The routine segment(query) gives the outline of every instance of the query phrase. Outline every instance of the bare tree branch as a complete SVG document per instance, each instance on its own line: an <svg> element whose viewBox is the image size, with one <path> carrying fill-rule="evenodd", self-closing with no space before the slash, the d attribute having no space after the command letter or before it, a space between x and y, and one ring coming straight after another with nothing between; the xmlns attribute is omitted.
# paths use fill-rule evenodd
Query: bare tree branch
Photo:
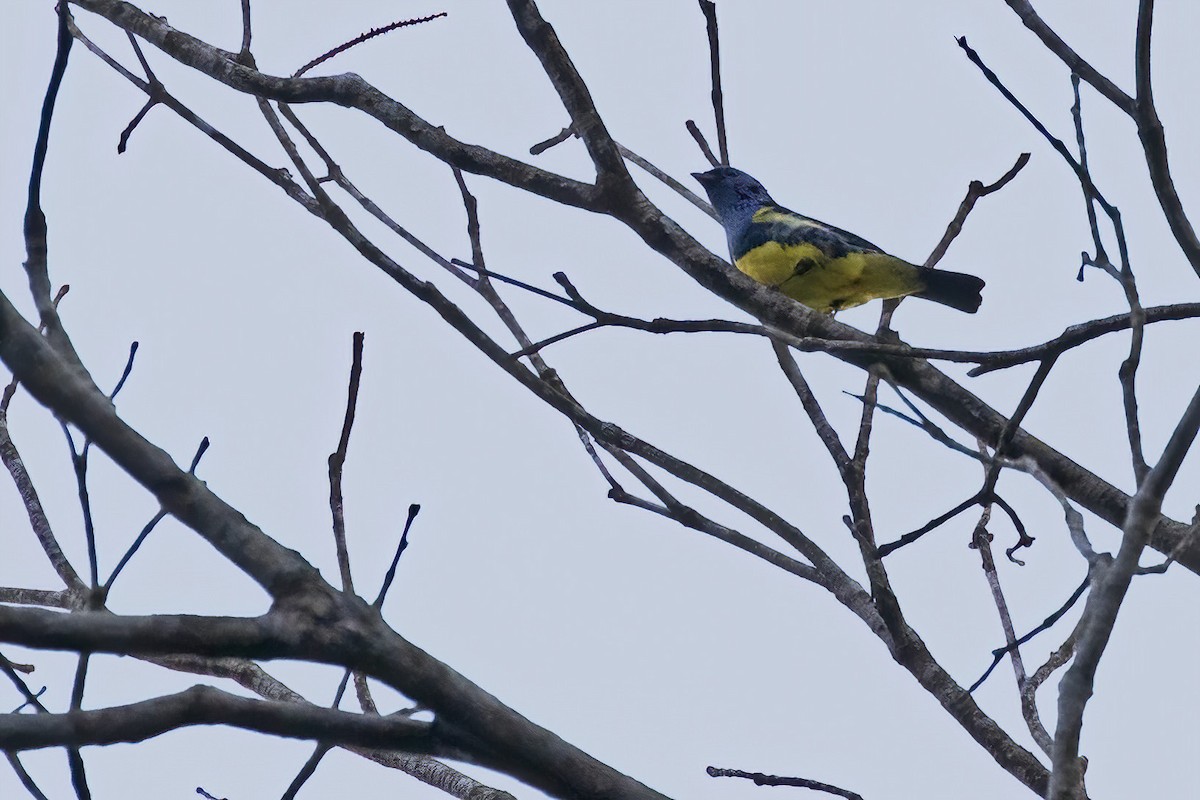
<svg viewBox="0 0 1200 800"><path fill-rule="evenodd" d="M979 199L999 191L1012 181L1031 159L1028 152L1020 154L1011 168L1003 175L991 184L985 185L975 179L969 184L967 193L941 239L925 261L923 266L934 267L945 254L951 244L961 232L963 225Z"/></svg>
<svg viewBox="0 0 1200 800"><path fill-rule="evenodd" d="M54 569L69 591L77 595L85 590L84 584L62 551L52 530L39 496L11 437L8 424L8 402L16 388L15 379L5 392L3 401L0 405L0 458L9 472L19 493L33 532Z"/></svg>
<svg viewBox="0 0 1200 800"><path fill-rule="evenodd" d="M1024 25L1038 37L1050 52L1057 56L1071 71L1078 74L1102 95L1123 111L1132 115L1135 100L1120 89L1068 46L1040 17L1033 8L1029 0L1004 0L1008 5L1020 18Z"/></svg>
<svg viewBox="0 0 1200 800"><path fill-rule="evenodd" d="M466 171L485 175L532 190L568 205L590 208L597 204L594 187L531 166L480 147L459 141L414 114L411 110L380 92L354 73L328 77L290 79L266 75L237 62L233 55L220 51L170 26L165 19L152 16L120 0L77 0L76 5L104 17L124 29L136 34L183 63L199 70L235 89L258 96L291 103L330 102L356 108L370 115L420 148Z"/></svg>
<svg viewBox="0 0 1200 800"><path fill-rule="evenodd" d="M1180 248L1196 273L1200 276L1200 240L1183 208L1170 172L1164 130L1154 102L1151 78L1151 37L1154 0L1140 0L1136 36L1135 69L1137 97L1130 107L1122 108L1134 118L1145 155L1152 184L1167 222Z"/></svg>
<svg viewBox="0 0 1200 800"><path fill-rule="evenodd" d="M425 783L463 800L513 800L510 794L484 785L441 762L428 756L383 749L350 746L346 749L383 766L403 771ZM266 699L285 702L308 703L305 699L251 661L233 658L210 658L181 655L143 657L147 661L175 670L228 679Z"/></svg>
<svg viewBox="0 0 1200 800"><path fill-rule="evenodd" d="M723 165L730 164L725 122L723 93L721 83L719 37L715 3L710 0L699 0L699 5L706 22L706 29L710 55L711 73L711 95L718 143L719 163Z"/></svg>
<svg viewBox="0 0 1200 800"><path fill-rule="evenodd" d="M356 76L286 79L256 70L249 48L248 3L244 3L243 50L236 56L188 36L118 0L77 0L185 64L254 97L309 191L264 164L266 176L329 225L366 259L425 304L505 372L570 421L616 499L724 540L825 588L869 625L892 654L1003 767L1040 794L1051 780L1045 768L981 710L934 658L900 611L877 548L864 481L880 378L925 403L981 442L982 461L988 470L983 489L966 503L986 506L979 535L994 503L1006 512L1021 536L1015 549L1032 541L1015 509L994 492L1001 469L1026 464L1062 501L1072 537L1086 541L1076 504L1125 525L1126 537L1116 563L1080 545L1102 583L1118 573L1127 544L1136 537L1200 570L1200 549L1191 526L1160 518L1161 500L1179 464L1160 482L1157 499L1145 495L1165 462L1181 459L1200 424L1184 417L1188 443L1171 449L1130 498L1020 428L1054 362L1067 350L1110 331L1096 319L1037 348L993 354L907 347L888 327L895 304L887 304L875 336L818 315L756 284L711 254L645 198L628 173L629 152L610 137L585 85L553 30L530 0L509 0L516 25L545 70L597 170L596 185L576 182L451 138ZM346 592L330 587L302 557L279 546L223 502L186 471L126 426L69 353L47 343L0 295L0 356L38 399L85 434L84 457L92 440L153 494L164 509L194 529L272 595L272 611L257 619L158 617L122 618L97 609L66 615L34 608L0 608L0 635L38 647L67 647L81 652L71 714L81 714L80 705L89 652L169 653L285 657L335 664L387 683L433 713L440 751L503 770L548 792L577 798L657 796L526 720L389 630L377 613L396 561L374 608L351 593L344 535L338 551ZM542 358L539 349L576 333L609 325L667 332L713 330L766 335L846 483L851 513L846 522L858 543L870 584L867 592L812 538L782 516L725 481L588 412ZM538 292L593 317L595 322L534 344L501 299L483 259L476 204L461 171L489 176L548 198L614 217L698 282L760 319L763 324L632 319L597 310L560 274L566 297ZM421 251L486 299L522 349L512 354L434 285L398 264L359 229L330 194L328 183L340 186L370 212L373 204L347 181L336 163L285 103L331 102L365 112L452 167L466 206L473 264L457 264L426 248ZM1131 308L1111 329L1131 328L1134 342L1123 376L1130 441L1137 470L1140 440L1133 381L1148 313L1141 308L1129 266L1119 212L1100 195L1090 177L1077 102L1078 160L995 79L998 88L1027 115L1071 165L1084 190L1099 266L1121 281ZM869 373L853 455L841 444L788 351L788 346L825 351ZM1038 371L1012 417L1006 418L923 360L940 357L989 367L1041 347ZM677 499L671 479L695 486L780 537L810 563L781 554ZM1107 262L1093 202L1105 209L1121 243L1120 272ZM269 100L314 148L328 172L321 178L307 165ZM976 199L992 188L975 182L930 261L940 258ZM1149 98L1149 2L1143 2L1138 54L1145 57L1145 93L1139 73L1139 98ZM649 491L648 499L625 492L605 464L612 458ZM1097 662L1107 634L1082 627L1080 653ZM1048 739L1025 699L1023 668L1016 668L1025 718L1041 747ZM151 103L165 95L134 41ZM714 15L710 13L716 114L721 117ZM1017 639L1008 621L1005 652L1016 652ZM723 122L718 122L721 160L728 161ZM1170 306L1161 318L1184 318L1189 313ZM1055 768L1061 768L1062 735L1055 741ZM339 449L344 460L352 403ZM24 594L24 600L56 600L63 596ZM1025 163L1020 159L998 185L1010 180ZM395 559L408 541L406 525Z"/></svg>
<svg viewBox="0 0 1200 800"><path fill-rule="evenodd" d="M440 747L435 724L405 718L353 714L307 705L266 701L239 697L208 686L198 685L186 691L124 706L74 712L67 714L8 715L0 719L0 749L19 751L66 745L74 746L138 742L187 726L221 724L292 738L321 738L359 746L386 746L413 752L432 752Z"/></svg>
<svg viewBox="0 0 1200 800"><path fill-rule="evenodd" d="M354 590L347 547L343 505L342 476L348 448L350 434L353 426L361 377L364 336L363 332L356 332L353 337L352 356L346 408L341 432L336 450L328 456L328 468L330 488L330 505L336 551L343 591L353 594Z"/></svg>
<svg viewBox="0 0 1200 800"><path fill-rule="evenodd" d="M422 24L448 15L445 11L422 17L394 22L378 28L374 28L363 34L330 50L309 62L293 73L292 77L299 77L330 58L368 40L400 28ZM243 39L242 53L249 53L249 36Z"/></svg>
<svg viewBox="0 0 1200 800"><path fill-rule="evenodd" d="M1095 672L1111 635L1117 615L1165 495L1200 429L1200 390L1198 388L1167 444L1161 457L1138 489L1125 524L1120 548L1112 565L1097 576L1083 614L1082 626L1073 663L1064 676L1060 685L1051 782L1047 797L1051 800L1074 800L1082 783L1082 769L1078 756L1084 709L1092 694Z"/></svg>
<svg viewBox="0 0 1200 800"><path fill-rule="evenodd" d="M768 324L793 336L868 343L871 336L811 311L741 274L708 252L631 187L633 197L613 208L598 204L593 189L452 139L355 76L293 79L273 78L231 61L215 49L117 0L79 0L79 4L144 37L173 57L238 90L286 101L309 102L327 100L366 111L428 152L467 171L482 173L569 205L608 210L644 240L705 287L754 314ZM984 441L994 441L1007 420L939 371L922 362L884 359L893 378L953 422ZM1120 524L1128 507L1130 497L1022 430L1017 432L1008 451L1013 459L1026 454L1038 461L1073 500L1112 524ZM1172 551L1188 527L1181 522L1163 519L1152 534L1151 545L1164 553ZM360 237L352 236L351 243L395 278L394 266ZM1200 569L1200 546L1194 545L1179 561L1193 571ZM863 367L880 359L849 352L836 354L844 361ZM431 286L403 281L422 300L429 296ZM572 102L586 103L575 93ZM566 71L559 77L570 84Z"/></svg>
<svg viewBox="0 0 1200 800"><path fill-rule="evenodd" d="M760 773L751 773L738 770L717 768L709 766L706 770L711 777L735 777L749 779L759 786L786 786L810 789L842 797L848 800L864 800L859 794L833 785L805 778L773 776Z"/></svg>
<svg viewBox="0 0 1200 800"><path fill-rule="evenodd" d="M50 130L57 98L66 69L73 40L69 30L70 16L68 6L64 3L57 7L58 28L55 59L42 106L28 187L27 203L23 229L26 248L25 269L28 277L31 294L36 305L40 319L39 325L53 344L68 360L75 369L87 375L72 344L63 330L52 293L48 269L48 225L41 203L42 178L49 146Z"/></svg>
<svg viewBox="0 0 1200 800"><path fill-rule="evenodd" d="M509 8L518 30L532 51L538 58L571 118L571 129L582 141L597 171L597 188L603 202L614 202L617 195L626 196L634 186L623 157L596 109L588 89L560 42L554 29L541 15L536 5L530 0L508 0Z"/></svg>
<svg viewBox="0 0 1200 800"><path fill-rule="evenodd" d="M14 772L23 786L35 800L50 800L37 785L24 767L16 753L7 750L4 754Z"/></svg>
<svg viewBox="0 0 1200 800"><path fill-rule="evenodd" d="M993 651L993 661L977 681L970 687L969 691L973 692L981 686L1000 662L1005 654L1017 652L1019 646L1029 641L1042 632L1048 630L1072 608L1091 584L1091 577L1090 572L1065 603L1058 609L1047 617L1036 627L1019 638L1015 637L1015 632L1011 630L1011 621L1005 631L1008 641L1006 645ZM1023 685L1025 680L1022 674L1018 681L1018 685Z"/></svg>

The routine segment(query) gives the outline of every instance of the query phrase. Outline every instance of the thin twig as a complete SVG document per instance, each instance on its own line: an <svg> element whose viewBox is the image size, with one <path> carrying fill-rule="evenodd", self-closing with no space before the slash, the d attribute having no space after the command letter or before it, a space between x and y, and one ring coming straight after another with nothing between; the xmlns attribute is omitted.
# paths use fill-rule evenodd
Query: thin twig
<svg viewBox="0 0 1200 800"><path fill-rule="evenodd" d="M1071 326L1056 338L1038 345L1010 351L997 351L978 361L982 365L969 371L970 376L975 377L989 372L1062 354L1098 337L1133 327L1132 314L1124 313ZM1184 303L1145 308L1145 324L1194 318L1200 315L1200 304Z"/></svg>
<svg viewBox="0 0 1200 800"><path fill-rule="evenodd" d="M836 432L829 423L826 416L786 345L774 338L772 344L778 362L781 369L796 393L809 417L818 436L830 454L841 474L851 466L851 459Z"/></svg>
<svg viewBox="0 0 1200 800"><path fill-rule="evenodd" d="M825 586L827 582L818 569L781 553L731 528L716 522L680 501L627 453L607 443L601 442L601 446L661 501L661 505L636 497L615 484L607 495L616 502L637 507L673 520L684 526L718 539L800 578ZM883 626L875 620L865 620L874 630ZM869 613L866 608L852 609L861 616Z"/></svg>
<svg viewBox="0 0 1200 800"><path fill-rule="evenodd" d="M679 181L643 157L618 142L617 147L623 158L633 163L670 188L712 218L716 219L716 212L709 203ZM566 126L557 134L530 147L530 155L539 155L576 135L573 126Z"/></svg>
<svg viewBox="0 0 1200 800"><path fill-rule="evenodd" d="M290 197L311 212L315 211L315 205L310 197L287 175L286 171L272 168L198 116L180 101L165 91L160 91L154 81L148 82L139 78L88 39L72 22L69 29L73 37L127 80L146 93L155 97L183 119L251 168L280 188Z"/></svg>
<svg viewBox="0 0 1200 800"><path fill-rule="evenodd" d="M448 16L447 12L440 12L429 16L399 21L377 28L372 28L367 32L332 49L312 60L293 73L293 78L299 77L313 68L335 56L357 45L376 37L400 28L422 24L439 18Z"/></svg>
<svg viewBox="0 0 1200 800"><path fill-rule="evenodd" d="M1078 74L1072 73L1072 84L1074 100L1071 110L1079 153L1079 169L1088 179L1080 182L1084 196L1088 220L1096 251L1094 262L1085 259L1084 264L1095 263L1115 278L1121 286L1130 308L1130 324L1131 336L1129 354L1120 367L1119 374L1125 418L1125 424L1136 485L1140 485L1149 470L1144 456L1138 411L1136 380L1144 339L1145 311L1140 301L1137 285L1129 260L1127 243L1119 211L1114 207L1109 214L1118 243L1120 271L1113 269L1103 244L1094 207L1096 200L1090 188L1094 186L1090 171L1083 123Z"/></svg>
<svg viewBox="0 0 1200 800"><path fill-rule="evenodd" d="M889 384L895 393L912 413L912 417L883 403L878 404L878 410L905 421L912 425L921 429L935 441L954 451L976 460L981 460L980 453L955 440L918 408L914 402L908 397L900 386L889 379ZM846 392L862 402L861 396Z"/></svg>
<svg viewBox="0 0 1200 800"><path fill-rule="evenodd" d="M312 777L320 763L333 746L319 741L315 746L313 752L302 766L285 791L281 796L281 800L293 800L306 782Z"/></svg>
<svg viewBox="0 0 1200 800"><path fill-rule="evenodd" d="M878 558L883 558L891 553L916 541L928 533L979 503L982 499L979 494L974 494L948 511L932 519L920 527L903 535L896 540L878 547L877 552Z"/></svg>
<svg viewBox="0 0 1200 800"><path fill-rule="evenodd" d="M129 139L134 131L150 111L159 103L158 99L152 96L135 115L123 130L119 136L117 148L118 154L123 154L127 151Z"/></svg>
<svg viewBox="0 0 1200 800"><path fill-rule="evenodd" d="M1058 500L1063 509L1065 520L1072 543L1090 565L1099 558L1086 533L1082 514L1074 507L1061 487L1033 459L1023 458L1018 461L1018 466L1037 480Z"/></svg>
<svg viewBox="0 0 1200 800"><path fill-rule="evenodd" d="M13 684L25 700L24 705L33 706L40 714L49 711L40 701L39 694L32 691L18 673L17 665L2 655L0 655L0 670Z"/></svg>
<svg viewBox="0 0 1200 800"><path fill-rule="evenodd" d="M530 155L537 156L562 143L568 139L576 136L573 126L568 125L555 135L533 145L529 149Z"/></svg>
<svg viewBox="0 0 1200 800"><path fill-rule="evenodd" d="M711 205L683 184L644 158L618 142L618 147L622 156L642 169L674 191L713 219L718 219L715 211Z"/></svg>
<svg viewBox="0 0 1200 800"><path fill-rule="evenodd" d="M1026 152L1020 154L1012 167L1002 176L991 184L985 185L977 180L971 180L968 190L954 217L948 225L943 236L924 263L925 267L933 267L942 259L951 244L961 232L966 219L979 199L998 191L1011 182L1030 160L1030 153Z"/></svg>
<svg viewBox="0 0 1200 800"><path fill-rule="evenodd" d="M101 597L106 597L110 591L116 579L144 543L149 535L168 514L167 510L161 508L147 523L120 559L107 580L102 584ZM209 446L209 439L204 437L198 447L189 467L189 474L194 475L201 459Z"/></svg>
<svg viewBox="0 0 1200 800"><path fill-rule="evenodd" d="M685 126L699 147L702 153L712 167L720 166L720 162L718 158L714 156L708 143L696 123L692 120L687 120Z"/></svg>
<svg viewBox="0 0 1200 800"><path fill-rule="evenodd" d="M1047 661L1030 676L1020 691L1022 713L1031 734L1046 756L1052 756L1053 740L1041 721L1037 705L1036 693L1042 684L1058 669L1068 663L1074 653L1074 648L1082 626L1081 622L1076 624L1072 631L1060 646L1048 657Z"/></svg>
<svg viewBox="0 0 1200 800"><path fill-rule="evenodd" d="M1006 654L1018 652L1018 648L1032 639L1040 633L1048 630L1072 608L1082 596L1091 583L1091 576L1090 572L1063 605L1044 619L1040 624L1019 638L1010 639L1006 646L992 651L993 661L980 677L971 686L968 691L972 693L983 684Z"/></svg>
<svg viewBox="0 0 1200 800"><path fill-rule="evenodd" d="M34 800L49 800L48 796L40 790L36 783L24 767L19 758L17 753L10 751L5 751L4 755L9 763L21 784Z"/></svg>
<svg viewBox="0 0 1200 800"><path fill-rule="evenodd" d="M710 0L699 0L699 6L705 18L710 57L711 75L711 93L718 144L719 160L720 165L728 165L730 162L726 134L723 95L721 83L718 26L716 12L716 4Z"/></svg>
<svg viewBox="0 0 1200 800"><path fill-rule="evenodd" d="M1115 209L1098 190L1088 174L1062 141L1049 132L1045 125L1001 82L999 78L982 60L978 53L969 46L965 37L958 37L957 42L968 58L982 73L985 77L1026 119L1067 163L1072 169L1083 186L1085 191L1096 200L1111 217Z"/></svg>
<svg viewBox="0 0 1200 800"><path fill-rule="evenodd" d="M77 495L80 505L86 542L89 571L89 586L96 588L99 584L97 547L87 478L88 468L88 452L91 440L86 438L82 449L77 449L68 424L65 420L60 420L60 426L68 444L71 463L76 481Z"/></svg>
<svg viewBox="0 0 1200 800"><path fill-rule="evenodd" d="M1136 574L1142 575L1153 574L1164 574L1180 555L1190 547L1200 531L1200 504L1196 509L1190 526L1164 561L1156 565L1141 567L1137 569Z"/></svg>
<svg viewBox="0 0 1200 800"><path fill-rule="evenodd" d="M878 389L881 376L888 372L884 365L872 365L868 370L862 397L862 407L857 437L850 464L839 470L846 490L851 514L842 518L858 545L863 566L866 572L872 598L888 628L892 641L900 641L909 630L878 548L866 487L866 468L870 450L870 442L878 399ZM877 336L882 336L889 327L895 304L884 305L877 330Z"/></svg>
<svg viewBox="0 0 1200 800"><path fill-rule="evenodd" d="M1040 17L1033 8L1030 0L1004 0L1020 18L1023 24L1039 38L1048 50L1059 58L1071 71L1079 74L1102 95L1123 111L1132 115L1134 100L1069 47Z"/></svg>
<svg viewBox="0 0 1200 800"><path fill-rule="evenodd" d="M412 524L421 508L420 504L410 504L405 524L392 561L386 573L378 594L372 605L376 610L381 608L395 576L399 560L408 546L408 535Z"/></svg>
<svg viewBox="0 0 1200 800"><path fill-rule="evenodd" d="M1139 487L1130 506L1120 547L1113 563L1096 578L1083 613L1084 625L1078 643L1074 662L1060 683L1053 763L1050 786L1047 796L1050 800L1072 800L1082 783L1082 766L1079 760L1079 746L1085 708L1093 694L1096 671L1109 641L1119 612L1142 553L1158 520L1164 495L1174 482L1184 459L1200 431L1200 388L1198 388L1176 426L1160 458Z"/></svg>
<svg viewBox="0 0 1200 800"><path fill-rule="evenodd" d="M1019 566L1024 566L1025 562L1018 559L1014 555L1017 550L1030 547L1035 543L1035 537L1029 535L1025 526L1016 511L1009 502L993 490L992 498L996 505L1000 507L1009 518L1018 535L1018 541L1012 547L1006 548L1005 552L1008 559ZM1007 465L1008 461L999 461L1003 465Z"/></svg>
<svg viewBox="0 0 1200 800"><path fill-rule="evenodd" d="M323 741L317 741L313 752L298 772L281 797L281 800L294 800L301 788L313 775L326 754L333 749L333 745ZM343 673L330 708L338 710L345 693L353 670L346 669Z"/></svg>
<svg viewBox="0 0 1200 800"><path fill-rule="evenodd" d="M134 360L139 346L138 341L133 341L130 346L128 358L122 373L117 383L109 395L109 400L114 400L123 387L130 374L134 364Z"/></svg>
<svg viewBox="0 0 1200 800"><path fill-rule="evenodd" d="M103 594L107 595L116 579L153 530L169 513L164 509L160 509L144 526L134 541L126 551L113 569L108 579L103 585Z"/></svg>
<svg viewBox="0 0 1200 800"><path fill-rule="evenodd" d="M353 334L352 351L352 361L349 379L347 400L342 428L336 450L328 456L328 476L330 487L329 501L332 517L333 532L337 558L343 591L353 595L354 591L346 538L342 484L343 473L351 431L353 426L362 371L364 333L358 332Z"/></svg>
<svg viewBox="0 0 1200 800"><path fill-rule="evenodd" d="M1004 428L993 444L993 464L987 474L982 491L990 495L998 480L1003 463L1000 459L1020 427L1021 423L1032 407L1051 371L1057 362L1056 358L1052 357L1041 361L1035 373L1018 403L1016 408L1005 424Z"/></svg>
<svg viewBox="0 0 1200 800"><path fill-rule="evenodd" d="M880 559L900 548L912 543L974 505L994 503L1000 506L1011 519L1019 535L1018 543L1007 551L1008 559L1021 564L1013 555L1017 549L1029 546L1033 541L1014 509L994 491L1001 469L1010 463L1004 457L1004 451L1019 428L1021 422L1030 409L1057 360L1052 357L1040 362L1039 367L1013 413L996 439L983 485L977 493L945 513L936 517L921 527L900 537L896 540L881 546L875 551Z"/></svg>
<svg viewBox="0 0 1200 800"><path fill-rule="evenodd" d="M39 495L11 436L8 427L7 408L17 384L15 377L4 393L4 399L0 403L0 457L13 480L21 499L32 530L53 568L70 592L78 593L83 591L84 584L62 550L48 520Z"/></svg>
<svg viewBox="0 0 1200 800"><path fill-rule="evenodd" d="M716 768L710 766L706 770L711 777L733 777L749 779L759 786L787 786L805 788L832 794L851 800L863 800L862 796L854 792L829 784L805 778L773 776L760 773L751 773L740 770Z"/></svg>
<svg viewBox="0 0 1200 800"><path fill-rule="evenodd" d="M348 746L347 750L388 768L402 770L423 782L462 800L513 800L511 795L485 786L431 757L388 750ZM141 659L173 670L227 679L265 699L295 703L308 703L303 697L266 672L257 664L249 660L227 657L219 658L174 655L170 656L146 657Z"/></svg>
<svg viewBox="0 0 1200 800"><path fill-rule="evenodd" d="M146 76L146 91L148 95L148 100L120 134L117 149L118 155L126 152L131 135L153 107L164 101L165 88L155 75L136 38L133 34L127 31L127 38ZM73 36L82 40L82 35L76 30L72 30ZM85 46L91 47L90 43L85 42ZM242 0L246 4L249 0Z"/></svg>
<svg viewBox="0 0 1200 800"><path fill-rule="evenodd" d="M1016 635L1008 605L1002 589L991 548L991 535L986 528L990 518L991 506L987 505L984 509L974 531L971 546L979 552L983 571L990 589L1007 645L1004 651L1010 654L1016 684L1018 688L1026 681L1026 675L1023 660L1016 642ZM975 685L967 691L974 691Z"/></svg>
<svg viewBox="0 0 1200 800"><path fill-rule="evenodd" d="M188 474L195 475L196 471L203 456L210 446L210 439L205 435L202 439L189 465Z"/></svg>
<svg viewBox="0 0 1200 800"><path fill-rule="evenodd" d="M974 376L1031 362L1054 358L1102 336L1128 329L1132 323L1128 313L1093 320L1068 327L1057 337L1037 345L1008 351L962 351L915 347L905 344L827 339L816 337L795 337L765 326L725 320L677 320L667 319L643 320L598 309L592 305L581 306L574 300L490 270L481 269L459 259L450 259L453 265L471 270L590 315L602 324L580 326L533 345L512 355L519 357L575 335L601 327L625 327L658 334L712 332L758 335L781 340L800 352L849 353L979 364L967 374ZM1200 303L1182 303L1146 308L1146 324L1200 318Z"/></svg>
<svg viewBox="0 0 1200 800"><path fill-rule="evenodd" d="M40 327L44 329L48 339L80 372L84 372L79 358L61 325L51 293L51 286L48 269L48 229L46 217L41 206L41 185L49 147L50 129L58 95L66 69L73 39L70 33L70 13L67 3L60 3L57 7L58 24L56 38L56 55L42 105L29 180L23 231L26 250L25 269L29 280L30 290L40 318Z"/></svg>
<svg viewBox="0 0 1200 800"><path fill-rule="evenodd" d="M66 747L71 781L78 800L91 800L92 796L88 782L86 769L80 747L76 744L71 744ZM90 651L79 651L76 671L73 684L70 703L70 711L77 712L81 710L84 691L90 660Z"/></svg>
<svg viewBox="0 0 1200 800"><path fill-rule="evenodd" d="M1080 76L1074 72L1070 75L1074 99L1071 112L1075 127L1077 148L1079 152L1081 168L1088 169L1087 149L1082 120L1082 111L1080 89ZM1111 264L1099 228L1094 199L1082 182L1080 186L1085 202L1085 209L1094 244L1096 262L1106 266ZM1077 280L1083 281L1083 270L1082 266Z"/></svg>
<svg viewBox="0 0 1200 800"><path fill-rule="evenodd" d="M252 36L251 15L251 5L250 0L241 0L242 28L242 39L241 43L240 54L244 56L249 56Z"/></svg>
<svg viewBox="0 0 1200 800"><path fill-rule="evenodd" d="M1151 75L1151 49L1153 10L1153 0L1140 0L1135 42L1135 65L1136 99L1131 108L1122 109L1133 115L1148 167L1152 185L1166 220L1179 246L1195 272L1200 276L1200 239L1183 207L1171 175L1163 126L1157 112L1153 95Z"/></svg>

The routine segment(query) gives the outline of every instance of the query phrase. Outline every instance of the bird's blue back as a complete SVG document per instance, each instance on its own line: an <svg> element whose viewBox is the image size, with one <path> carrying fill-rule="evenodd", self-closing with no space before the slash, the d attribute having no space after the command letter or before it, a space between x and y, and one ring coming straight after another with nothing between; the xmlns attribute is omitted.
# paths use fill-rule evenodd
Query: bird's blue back
<svg viewBox="0 0 1200 800"><path fill-rule="evenodd" d="M750 175L730 167L717 168L722 180L711 185L710 198L726 232L731 254L735 260L767 241L788 245L810 242L831 258L839 258L851 252L881 252L880 248L859 236L782 207L775 202L764 187Z"/></svg>

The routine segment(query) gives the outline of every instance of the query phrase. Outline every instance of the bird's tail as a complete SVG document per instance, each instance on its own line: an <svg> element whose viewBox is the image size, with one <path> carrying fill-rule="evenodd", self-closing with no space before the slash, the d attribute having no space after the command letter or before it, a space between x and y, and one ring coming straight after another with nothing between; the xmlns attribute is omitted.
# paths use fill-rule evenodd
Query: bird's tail
<svg viewBox="0 0 1200 800"><path fill-rule="evenodd" d="M973 275L919 267L921 280L925 285L925 289L913 295L969 313L976 313L982 301L981 291L985 284L983 280Z"/></svg>

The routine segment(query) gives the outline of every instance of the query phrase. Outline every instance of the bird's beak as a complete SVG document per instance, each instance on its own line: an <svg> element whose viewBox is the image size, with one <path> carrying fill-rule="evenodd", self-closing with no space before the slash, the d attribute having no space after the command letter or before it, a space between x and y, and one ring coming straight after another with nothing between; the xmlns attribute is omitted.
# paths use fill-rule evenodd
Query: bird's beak
<svg viewBox="0 0 1200 800"><path fill-rule="evenodd" d="M696 179L700 184L706 184L709 178L708 173L702 173L698 172L696 173L691 173L692 177Z"/></svg>

